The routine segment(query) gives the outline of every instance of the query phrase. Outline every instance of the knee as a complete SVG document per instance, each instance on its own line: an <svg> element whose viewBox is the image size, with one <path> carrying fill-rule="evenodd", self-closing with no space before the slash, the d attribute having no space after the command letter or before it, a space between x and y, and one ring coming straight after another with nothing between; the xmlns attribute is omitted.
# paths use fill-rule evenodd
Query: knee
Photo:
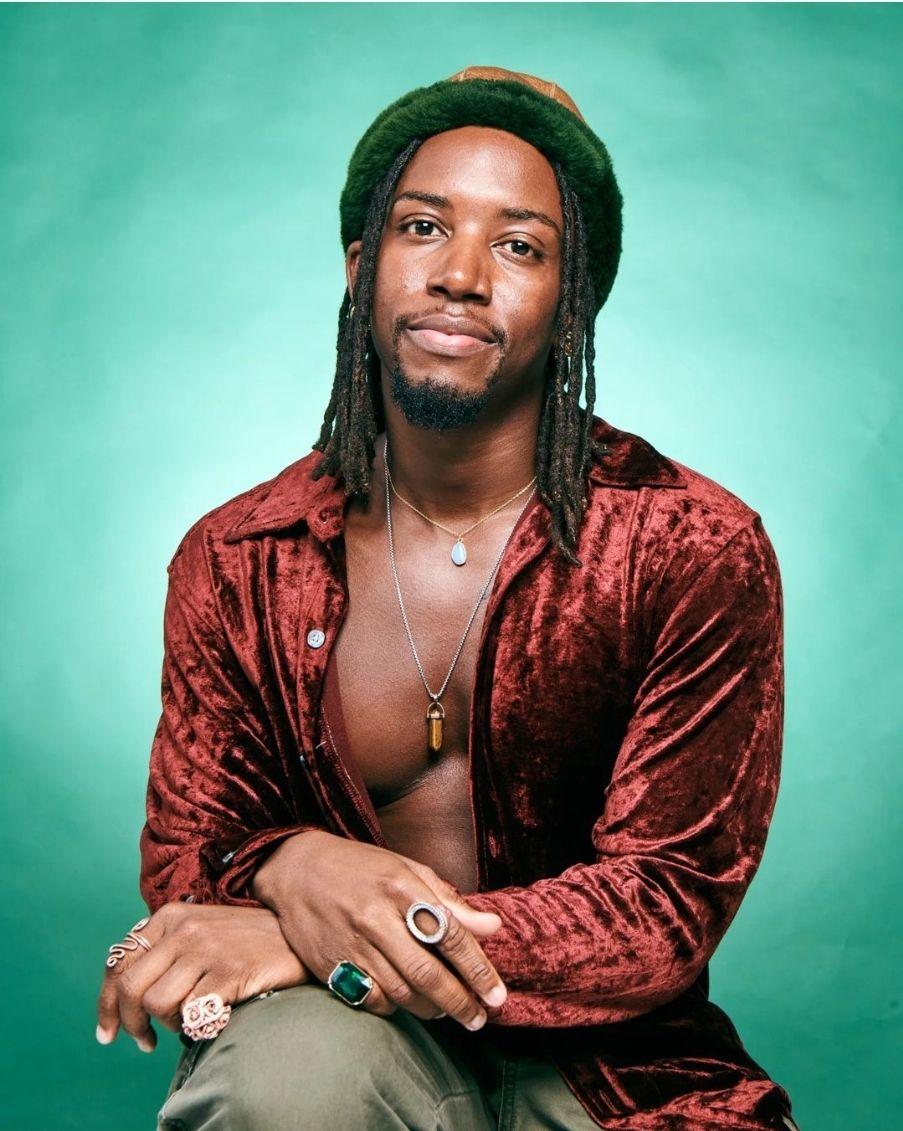
<svg viewBox="0 0 903 1131"><path fill-rule="evenodd" d="M279 1128L343 1126L405 1126L388 1114L387 1098L398 1091L398 1077L405 1060L400 1053L401 1034L390 1020L347 1006L318 983L280 991L266 998L254 999L234 1009L229 1025L203 1054L192 1075L199 1087L214 1085L224 1117L223 1127L241 1127L250 1131L274 1131Z"/></svg>

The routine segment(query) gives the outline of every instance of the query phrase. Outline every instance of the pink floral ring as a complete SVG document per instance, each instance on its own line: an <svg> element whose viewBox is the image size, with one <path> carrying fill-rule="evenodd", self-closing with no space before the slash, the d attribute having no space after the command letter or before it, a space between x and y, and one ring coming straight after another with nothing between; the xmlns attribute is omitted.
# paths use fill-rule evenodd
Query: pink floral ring
<svg viewBox="0 0 903 1131"><path fill-rule="evenodd" d="M232 1009L231 1004L224 1004L223 1000L216 992L188 1000L181 1010L183 1032L192 1040L209 1040L215 1038L229 1022Z"/></svg>

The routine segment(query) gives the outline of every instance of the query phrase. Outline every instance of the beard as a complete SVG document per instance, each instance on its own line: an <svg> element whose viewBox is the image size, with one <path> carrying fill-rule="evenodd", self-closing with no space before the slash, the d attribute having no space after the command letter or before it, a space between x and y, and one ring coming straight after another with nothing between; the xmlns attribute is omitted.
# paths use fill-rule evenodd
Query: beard
<svg viewBox="0 0 903 1131"><path fill-rule="evenodd" d="M494 387L499 384L505 359L504 341L500 339L497 361L482 390L475 392L463 391L446 382L429 375L415 381L405 372L398 355L398 342L407 320L399 320L393 338L390 396L412 426L441 432L470 425L478 419L492 400Z"/></svg>

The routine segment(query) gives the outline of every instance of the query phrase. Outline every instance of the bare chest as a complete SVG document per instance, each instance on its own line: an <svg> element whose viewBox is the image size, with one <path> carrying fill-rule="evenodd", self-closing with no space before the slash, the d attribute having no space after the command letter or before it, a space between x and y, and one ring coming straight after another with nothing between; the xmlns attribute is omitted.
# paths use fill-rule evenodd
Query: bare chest
<svg viewBox="0 0 903 1131"><path fill-rule="evenodd" d="M350 520L345 535L348 606L327 667L325 701L340 724L333 728L333 742L344 746L339 755L357 764L390 848L429 864L464 891L476 890L473 817L469 793L468 738L475 670L487 600L478 600L495 562L474 546L464 567L454 565L449 554L452 540L444 533L402 546L396 529L396 564L405 612L422 671L430 690L440 692L444 711L441 750L429 749L427 709L432 704L407 634L392 573L385 531L360 529Z"/></svg>

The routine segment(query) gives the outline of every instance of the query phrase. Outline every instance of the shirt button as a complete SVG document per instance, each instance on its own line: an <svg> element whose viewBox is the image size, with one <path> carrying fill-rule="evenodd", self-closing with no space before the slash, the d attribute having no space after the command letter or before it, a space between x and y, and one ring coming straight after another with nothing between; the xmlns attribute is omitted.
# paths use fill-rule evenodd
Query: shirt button
<svg viewBox="0 0 903 1131"><path fill-rule="evenodd" d="M314 628L307 635L307 644L314 648L320 648L325 641L325 634L320 628Z"/></svg>

